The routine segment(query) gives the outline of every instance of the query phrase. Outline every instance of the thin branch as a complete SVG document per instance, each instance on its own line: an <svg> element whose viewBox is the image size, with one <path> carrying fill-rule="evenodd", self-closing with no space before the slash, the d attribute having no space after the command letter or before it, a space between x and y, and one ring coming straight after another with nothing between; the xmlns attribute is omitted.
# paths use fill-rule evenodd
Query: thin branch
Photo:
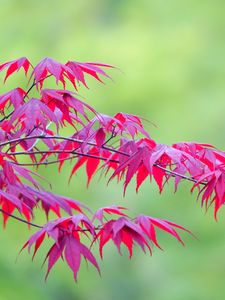
<svg viewBox="0 0 225 300"><path fill-rule="evenodd" d="M28 221L14 215L9 213L6 211L2 209L0 209L0 213L1 212L6 215L18 221L26 224L33 227L41 229L45 226L43 226L39 225ZM90 229L75 229L72 231L81 232L89 232L92 230ZM96 227L95 226L94 230L97 231L101 229L101 228L104 224L101 225Z"/></svg>
<svg viewBox="0 0 225 300"><path fill-rule="evenodd" d="M113 130L109 138L103 143L101 147L103 147L110 141L114 138L116 137L115 131L115 127L114 125Z"/></svg>
<svg viewBox="0 0 225 300"><path fill-rule="evenodd" d="M32 139L54 139L65 140L74 142L81 143L81 144L85 142L84 140L77 139L69 137L55 136L48 136L39 135L35 136L31 136L20 138L15 139L5 142L0 143L0 147L9 144L16 142L21 141ZM173 176L177 176L183 179L193 182L198 182L198 180L176 172L163 167L159 164L154 163L154 166L160 169ZM119 161L115 160L110 160L107 158L97 156L93 156L93 155L76 152L66 151L65 149L64 153L72 153L76 154L80 156L85 156L111 162L119 163ZM103 145L102 148L109 151L129 157L131 156L128 153ZM17 152L13 153L7 153L13 155L31 154L35 154L34 152L27 153L25 152ZM92 142L87 142L88 145L93 146L97 146L97 144ZM45 153L60 153L62 152L50 151L45 151ZM43 151L37 151L36 154L40 153ZM199 184L206 185L204 184L206 183L202 182Z"/></svg>
<svg viewBox="0 0 225 300"><path fill-rule="evenodd" d="M27 91L24 97L24 100L27 96L28 98L28 95L33 88L36 84L35 80L34 78L32 85L30 87Z"/></svg>
<svg viewBox="0 0 225 300"><path fill-rule="evenodd" d="M74 156L66 158L64 158L52 161L48 161L33 163L24 163L10 162L13 164L23 166L32 166L47 165L54 164L58 163L62 161L73 160L71 159L77 158L80 156L78 155L74 155Z"/></svg>
<svg viewBox="0 0 225 300"><path fill-rule="evenodd" d="M6 211L2 209L0 209L0 213L1 212L6 215L15 219L18 221L25 223L28 225L38 228L43 228L43 226L38 225L31 222L25 220L21 218L9 213Z"/></svg>
<svg viewBox="0 0 225 300"><path fill-rule="evenodd" d="M109 159L104 157L103 157L86 153L77 152L73 150L74 151L66 150L39 150L41 151L36 151L28 152L24 151L18 152L11 152L7 154L10 155L15 156L20 155L43 154L58 154L62 153L71 154L75 154L79 156L83 156L87 157L101 160L106 161ZM112 158L111 162L119 163L119 161L117 160L113 160Z"/></svg>
<svg viewBox="0 0 225 300"><path fill-rule="evenodd" d="M8 118L13 114L14 110L12 112L5 116L1 119L0 120L0 124L2 122Z"/></svg>

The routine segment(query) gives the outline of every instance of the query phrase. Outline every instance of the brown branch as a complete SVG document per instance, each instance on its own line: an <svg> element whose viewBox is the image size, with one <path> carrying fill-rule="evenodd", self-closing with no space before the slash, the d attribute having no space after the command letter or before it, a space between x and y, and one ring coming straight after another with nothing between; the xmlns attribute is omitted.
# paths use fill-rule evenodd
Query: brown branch
<svg viewBox="0 0 225 300"><path fill-rule="evenodd" d="M12 115L14 111L12 111L12 112L5 116L0 120L0 124L2 122L8 118Z"/></svg>
<svg viewBox="0 0 225 300"><path fill-rule="evenodd" d="M35 136L27 136L14 139L4 142L0 143L0 147L5 146L12 143L20 142L25 140L36 139L56 139L63 140L72 141L80 143L84 143L84 140L76 139L68 137L57 136L49 136L37 135ZM87 142L87 144L92 146L96 146L96 144L95 143Z"/></svg>
<svg viewBox="0 0 225 300"><path fill-rule="evenodd" d="M2 209L0 209L0 213L1 212L6 215L18 221L26 224L33 227L41 229L45 226L43 226L39 225L28 221L14 215ZM81 232L89 232L92 230L90 229L76 229L72 231ZM100 228L105 224L101 224L103 225L94 228L95 231L100 230Z"/></svg>
<svg viewBox="0 0 225 300"><path fill-rule="evenodd" d="M78 155L74 155L74 156L66 158L56 160L52 161L48 161L33 163L24 163L10 162L13 164L23 166L32 166L47 165L54 164L58 163L62 161L72 160L72 159L80 157Z"/></svg>
<svg viewBox="0 0 225 300"><path fill-rule="evenodd" d="M36 136L32 136L14 139L6 142L0 143L0 147L3 146L16 142L31 139L55 139L71 141L83 144L86 141L82 140L68 137L56 136L44 136L38 135ZM173 176L178 176L183 179L193 182L198 182L198 180L176 172L168 169L160 165L155 163L154 166L160 169ZM112 162L119 163L119 161L115 160L111 160L107 158L97 156L93 156L93 155L76 152L70 151L62 151L62 152L67 153L72 153L76 154L80 156L85 156L93 158ZM129 157L131 156L125 152L103 145L102 144L102 148L109 151ZM34 152L27 153L25 152L19 152L15 155L30 154L34 154ZM91 142L87 142L87 144L93 146L97 146L95 143ZM45 151L45 153L58 153L55 151ZM206 185L204 184L206 183L202 182L199 184ZM41 153L41 150L39 153L37 150L36 154ZM15 154L13 153L7 153L13 155Z"/></svg>
<svg viewBox="0 0 225 300"><path fill-rule="evenodd" d="M104 161L108 161L118 163L120 162L117 160L110 159L103 157L90 154L67 150L39 150L41 151L24 152L26 151L16 152L11 152L7 154L10 155L15 156L19 155L23 155L38 154L58 154L62 153L75 154L78 156L83 156L95 159L103 160Z"/></svg>
<svg viewBox="0 0 225 300"><path fill-rule="evenodd" d="M6 215L15 219L18 221L25 223L28 225L38 228L43 228L43 226L38 225L23 219L14 215L9 213L6 211L2 209L0 209L0 213L1 212Z"/></svg>

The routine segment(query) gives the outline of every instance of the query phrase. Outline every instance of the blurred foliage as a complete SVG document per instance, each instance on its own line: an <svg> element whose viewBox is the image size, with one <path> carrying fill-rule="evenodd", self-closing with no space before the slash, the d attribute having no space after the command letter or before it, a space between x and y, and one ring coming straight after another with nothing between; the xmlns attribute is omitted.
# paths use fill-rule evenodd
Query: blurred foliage
<svg viewBox="0 0 225 300"><path fill-rule="evenodd" d="M28 56L34 64L47 55L63 62L69 59L81 61L97 61L112 64L118 67L122 72L115 70L110 73L115 81L100 86L97 82L90 81L90 90L79 90L98 111L110 114L120 111L142 115L156 124L157 128L147 124L149 131L156 140L163 143L171 143L183 140L191 140L214 144L220 148L225 148L224 134L225 130L225 58L225 2L221 0L185 0L138 0L95 0L91 1L77 0L60 1L56 0L0 0L1 25L0 30L1 62L22 56ZM120 257L113 246L106 251L102 265L102 279L91 267L87 268L84 263L79 275L78 284L73 283L72 274L62 262L55 267L46 285L44 281L44 272L40 267L45 255L45 251L31 264L31 256L23 253L15 264L18 251L33 230L28 231L24 225L9 221L7 230L2 230L0 253L0 300L22 299L63 300L103 299L132 300L200 300L223 299L225 292L225 253L224 219L225 211L220 211L218 223L214 221L212 210L206 214L195 200L197 195L189 195L190 184L186 181L175 196L172 187L168 186L163 195L159 195L155 186L146 183L136 196L134 187L130 187L124 200L115 182L106 187L106 180L96 178L87 191L82 171L76 176L68 187L69 164L59 175L56 167L41 168L43 174L52 181L54 192L64 194L87 203L92 209L108 204L117 203L130 207L135 214L142 212L158 217L170 219L187 227L195 233L199 240L195 240L185 236L186 247L184 248L171 239L161 236L161 241L166 251L155 250L153 257L145 256L137 250L132 261L125 257ZM1 75L0 84L2 91L24 83L23 77L19 74L8 81L7 88L3 86L3 78ZM36 221L43 224L44 218L40 214Z"/></svg>

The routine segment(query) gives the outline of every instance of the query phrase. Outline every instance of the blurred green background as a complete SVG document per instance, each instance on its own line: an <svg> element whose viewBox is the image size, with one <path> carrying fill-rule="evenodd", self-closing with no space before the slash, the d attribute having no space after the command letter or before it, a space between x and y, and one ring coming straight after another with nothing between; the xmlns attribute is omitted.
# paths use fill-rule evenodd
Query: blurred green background
<svg viewBox="0 0 225 300"><path fill-rule="evenodd" d="M1 62L27 55L34 64L47 55L63 62L69 59L80 61L95 61L108 63L119 67L123 72L115 71L110 72L115 82L108 81L103 86L89 79L91 90L80 89L80 93L99 111L110 114L120 111L142 115L156 124L157 128L147 125L152 137L163 143L171 143L184 140L210 143L220 148L225 148L225 10L225 0L187 0L138 0L95 0L91 1L79 0L38 0L0 0L0 36ZM45 270L40 267L47 249L42 249L33 264L30 256L24 253L15 261L20 248L32 232L22 225L10 220L6 230L2 230L0 242L0 300L23 299L90 300L137 300L200 300L223 299L225 294L225 209L221 209L218 222L214 222L212 209L206 214L195 200L197 195L189 195L190 184L185 182L175 196L171 185L167 187L162 195L158 194L156 186L145 183L137 196L134 186L130 186L124 200L122 196L122 187L112 183L107 187L105 180L95 179L87 191L83 172L79 173L68 187L69 165L59 176L55 167L40 171L53 183L53 191L85 202L93 208L114 203L130 207L135 214L142 213L172 220L187 227L194 232L198 240L183 235L187 247L179 246L176 241L164 235L159 235L165 251L154 250L153 256L143 255L137 248L131 262L126 256L120 257L112 244L105 252L104 261L100 263L102 270L101 279L91 266L87 267L83 264L79 274L78 284L74 283L72 274L65 264L58 263L51 274L47 283L43 282ZM16 84L23 75L16 75L15 79L10 79L6 89L1 76L0 85L3 92Z"/></svg>

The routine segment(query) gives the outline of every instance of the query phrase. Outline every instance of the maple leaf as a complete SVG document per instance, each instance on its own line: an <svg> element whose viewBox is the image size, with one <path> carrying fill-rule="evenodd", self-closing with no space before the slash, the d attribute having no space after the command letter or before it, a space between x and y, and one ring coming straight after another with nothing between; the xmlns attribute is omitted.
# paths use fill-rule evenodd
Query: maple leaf
<svg viewBox="0 0 225 300"><path fill-rule="evenodd" d="M220 208L225 202L225 174L224 165L219 166L216 170L206 173L199 177L197 182L192 187L191 191L193 191L196 187L199 188L198 198L199 198L201 194L202 201L201 202L202 206L205 205L206 209L207 210L213 203L214 205L214 216L216 220L218 211ZM203 181L204 183L203 187L200 186Z"/></svg>
<svg viewBox="0 0 225 300"><path fill-rule="evenodd" d="M105 114L102 114L98 113L97 117L93 118L93 119L89 124L90 127L95 125L96 123L100 123L100 128L104 129L106 132L111 133L116 136L121 135L128 135L132 137L133 140L135 138L134 137L140 133L145 136L149 138L149 134L146 132L143 126L141 118L137 116L120 112L121 113L118 113L113 116L109 116Z"/></svg>
<svg viewBox="0 0 225 300"><path fill-rule="evenodd" d="M63 116L66 120L70 119L69 123L72 123L71 119L75 119L78 123L83 124L82 120L76 116L78 113L84 117L88 122L89 120L88 115L86 112L86 110L97 115L97 113L91 106L74 96L78 94L65 90L60 90L44 89L41 91L42 97L42 101L47 104L49 108L54 111L56 107L61 110ZM75 117L71 114L70 113L69 109L72 109L75 113Z"/></svg>
<svg viewBox="0 0 225 300"><path fill-rule="evenodd" d="M8 103L9 103L8 108L11 104L15 107L13 108L16 108L22 105L24 101L24 97L26 94L26 93L23 89L19 88L16 88L4 94L0 95L0 110L3 111Z"/></svg>
<svg viewBox="0 0 225 300"><path fill-rule="evenodd" d="M23 68L25 72L26 75L31 65L30 61L25 57L22 57L18 59L12 61L6 62L0 65L0 71L7 69L6 75L4 81L5 83L7 79L7 78L15 72L21 70L19 69Z"/></svg>
<svg viewBox="0 0 225 300"><path fill-rule="evenodd" d="M121 216L128 216L122 212L122 210L126 210L126 208L121 206L111 205L112 206L102 207L104 208L99 208L95 213L92 220L94 221L96 219L100 221L102 223L103 223L104 215L104 213L111 214L115 214Z"/></svg>
<svg viewBox="0 0 225 300"><path fill-rule="evenodd" d="M59 81L62 83L65 89L65 79L68 79L72 83L75 88L77 88L76 86L75 79L77 82L81 82L87 87L84 77L84 72L90 75L99 81L101 81L97 74L99 74L109 78L109 76L99 67L108 67L112 68L112 66L94 63L81 63L69 61L65 64L60 63L52 58L45 58L36 65L30 77L34 77L36 84L36 86L42 88L44 80L49 76L55 76L57 85Z"/></svg>
<svg viewBox="0 0 225 300"><path fill-rule="evenodd" d="M113 117L121 123L118 123L119 130L123 131L126 130L132 137L132 138L140 132L141 133L145 136L149 138L150 138L149 134L146 132L144 128L141 120L142 118L138 116L120 112Z"/></svg>
<svg viewBox="0 0 225 300"><path fill-rule="evenodd" d="M68 61L66 64L72 71L77 82L79 83L81 82L86 88L87 86L85 78L85 74L87 74L93 77L99 81L102 82L102 81L99 77L99 75L109 78L110 78L110 76L106 74L106 72L102 70L102 67L109 68L114 68L113 66L105 64L95 63L84 63L73 61Z"/></svg>
<svg viewBox="0 0 225 300"><path fill-rule="evenodd" d="M94 256L90 250L83 244L75 238L72 236L70 236L66 238L65 247L65 258L69 266L73 272L75 281L77 280L77 274L79 270L81 261L81 256L82 256L87 260L98 270L98 271L100 275L100 270L97 262Z"/></svg>
<svg viewBox="0 0 225 300"><path fill-rule="evenodd" d="M183 241L174 228L174 227L182 230L187 232L192 235L192 233L184 227L169 221L153 218L149 216L144 215L140 215L136 217L135 222L141 227L143 231L148 237L158 248L162 249L159 245L156 237L156 233L155 228L158 228L168 233L176 238L180 243L184 245Z"/></svg>
<svg viewBox="0 0 225 300"><path fill-rule="evenodd" d="M31 248L34 244L34 249L33 258L47 235L53 239L54 243L47 254L45 261L48 260L48 267L46 275L46 280L52 268L59 258L65 256L65 260L70 268L74 274L74 279L77 280L77 274L79 270L82 256L92 264L98 271L100 274L100 270L97 262L94 256L90 250L80 241L80 235L85 232L79 224L82 226L94 235L95 235L94 227L89 219L83 214L79 214L79 215L68 218L62 218L48 223L39 231L34 234L30 238L25 244L22 249L22 250L28 247L29 252Z"/></svg>
<svg viewBox="0 0 225 300"><path fill-rule="evenodd" d="M99 250L101 258L103 258L103 248L106 243L111 239L117 247L119 254L122 255L121 250L121 246L122 242L128 249L130 258L132 257L133 242L136 242L141 248L145 253L145 245L149 250L151 255L151 249L139 225L135 224L126 218L121 216L118 220L111 220L105 223L101 228L97 235L96 240L99 238Z"/></svg>
<svg viewBox="0 0 225 300"><path fill-rule="evenodd" d="M48 107L48 106L43 103L39 100L34 98L31 98L27 103L22 106L17 108L13 113L10 119L9 123L11 127L15 121L17 121L16 126L20 125L22 128L26 128L27 131L31 130L36 126L38 126L40 122L42 126L44 129L48 125L49 121L51 121L55 123L58 129L58 120L56 116Z"/></svg>
<svg viewBox="0 0 225 300"><path fill-rule="evenodd" d="M56 83L58 84L59 80L63 85L65 88L65 78L68 78L74 85L74 77L73 73L70 68L69 68L65 65L62 64L51 58L45 58L39 62L34 68L33 70L30 78L34 78L37 87L43 88L42 87L45 79L50 75L54 76L56 79Z"/></svg>

